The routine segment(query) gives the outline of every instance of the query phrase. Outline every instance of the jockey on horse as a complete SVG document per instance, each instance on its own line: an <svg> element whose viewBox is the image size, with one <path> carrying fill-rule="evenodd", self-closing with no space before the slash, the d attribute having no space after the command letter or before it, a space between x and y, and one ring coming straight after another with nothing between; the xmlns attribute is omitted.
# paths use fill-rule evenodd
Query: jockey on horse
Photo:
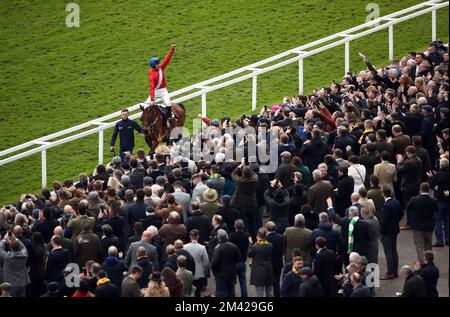
<svg viewBox="0 0 450 317"><path fill-rule="evenodd" d="M150 91L149 96L146 102L149 106L154 106L154 100L157 98L161 99L163 102L160 106L165 109L162 114L163 116L164 126L167 126L167 121L171 116L171 102L169 94L166 87L166 77L164 73L165 69L169 63L174 53L176 46L175 44L172 44L170 51L164 59L162 63L160 63L160 59L157 57L151 57L149 61L150 67L151 67L148 72L148 76L150 85Z"/></svg>

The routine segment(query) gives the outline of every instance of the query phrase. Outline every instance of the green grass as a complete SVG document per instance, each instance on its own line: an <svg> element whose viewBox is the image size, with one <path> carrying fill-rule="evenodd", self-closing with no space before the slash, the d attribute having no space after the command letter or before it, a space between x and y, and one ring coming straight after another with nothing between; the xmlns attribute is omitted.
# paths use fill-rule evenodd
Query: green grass
<svg viewBox="0 0 450 317"><path fill-rule="evenodd" d="M221 74L365 22L367 1L353 0L264 0L260 1L240 0L205 0L197 1L175 0L158 1L134 0L74 0L81 8L81 28L69 28L65 27L65 5L73 1L51 0L12 0L3 2L0 8L0 107L0 150L5 149L32 139L79 124L144 100L148 96L147 61L150 55L165 56L172 42L177 43L178 48L167 71L169 92ZM91 172L97 161L98 140L96 135L47 151L49 182L77 176L82 171ZM0 204L16 200L20 193L40 190L40 154L0 167ZM343 45L305 60L305 91L328 84L334 79L339 79L344 72ZM251 80L208 94L208 114L216 118L226 114L235 117L249 112L251 101ZM258 78L258 107L266 103L278 102L283 95L291 95L297 91L297 65L293 64ZM424 50L431 37L431 14L394 26L395 34L395 54L398 58L411 49ZM351 43L351 70L360 70L364 66L356 53L362 50L375 64L388 63L387 29ZM383 15L417 4L421 0L377 0ZM438 38L448 42L448 10L439 10L438 15ZM200 111L201 99L185 102L188 113L187 125ZM112 131L106 131L104 144L107 145ZM105 159L111 159L111 154L105 150ZM138 139L138 147L144 146L143 139Z"/></svg>

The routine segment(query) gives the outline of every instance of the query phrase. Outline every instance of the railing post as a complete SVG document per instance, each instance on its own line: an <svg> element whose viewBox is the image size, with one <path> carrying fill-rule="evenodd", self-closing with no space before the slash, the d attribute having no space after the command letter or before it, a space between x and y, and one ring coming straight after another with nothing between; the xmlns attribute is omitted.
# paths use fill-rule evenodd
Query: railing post
<svg viewBox="0 0 450 317"><path fill-rule="evenodd" d="M433 10L432 13L432 41L436 41L436 10Z"/></svg>
<svg viewBox="0 0 450 317"><path fill-rule="evenodd" d="M46 150L42 150L41 153L41 172L42 184L42 188L46 188L47 186L47 172L46 155Z"/></svg>
<svg viewBox="0 0 450 317"><path fill-rule="evenodd" d="M99 132L99 146L98 153L99 157L98 160L99 164L103 164L103 160L104 144L104 131L102 130L100 131Z"/></svg>
<svg viewBox="0 0 450 317"><path fill-rule="evenodd" d="M299 79L299 95L302 95L303 93L303 58L300 58L299 61L299 75L298 73Z"/></svg>
<svg viewBox="0 0 450 317"><path fill-rule="evenodd" d="M257 78L256 74L253 78L252 76L252 111L254 111L256 110L257 102Z"/></svg>
<svg viewBox="0 0 450 317"><path fill-rule="evenodd" d="M393 25L390 25L388 29L389 29L389 61L393 60L394 58L394 38L393 29Z"/></svg>
<svg viewBox="0 0 450 317"><path fill-rule="evenodd" d="M350 70L350 42L348 41L349 42L345 42L345 74L347 74Z"/></svg>
<svg viewBox="0 0 450 317"><path fill-rule="evenodd" d="M207 113L206 104L206 93L205 93L203 94L202 95L202 109L201 111L202 117L206 117Z"/></svg>

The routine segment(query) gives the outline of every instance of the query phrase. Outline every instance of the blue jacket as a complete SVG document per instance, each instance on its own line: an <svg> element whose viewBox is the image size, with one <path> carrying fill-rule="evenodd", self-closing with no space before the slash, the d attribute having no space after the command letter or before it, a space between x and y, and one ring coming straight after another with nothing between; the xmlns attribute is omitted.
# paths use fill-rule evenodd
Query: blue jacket
<svg viewBox="0 0 450 317"><path fill-rule="evenodd" d="M362 284L361 284L354 288L350 296L351 297L372 297L372 294L369 288L366 286Z"/></svg>
<svg viewBox="0 0 450 317"><path fill-rule="evenodd" d="M120 147L123 148L134 147L135 143L134 142L134 130L138 131L139 133L143 133L142 129L135 121L130 119L124 120L122 119L116 123L114 131L111 140L111 146L114 146L116 141L117 135L121 136L120 137Z"/></svg>
<svg viewBox="0 0 450 317"><path fill-rule="evenodd" d="M342 248L342 244L341 239L339 232L335 230L332 228L332 224L329 222L323 222L319 223L318 228L314 229L310 237L310 242L313 248L315 245L315 239L320 236L325 238L326 240L326 247L336 252L340 248Z"/></svg>
<svg viewBox="0 0 450 317"><path fill-rule="evenodd" d="M291 271L287 273L284 277L282 282L281 287L280 293L282 297L298 297L299 289L300 285L302 282L300 277L291 270Z"/></svg>
<svg viewBox="0 0 450 317"><path fill-rule="evenodd" d="M110 282L118 287L121 287L121 284L124 277L123 273L126 271L126 267L124 262L125 261L115 256L108 256L105 260L102 265L102 269L106 271L107 275L110 280Z"/></svg>

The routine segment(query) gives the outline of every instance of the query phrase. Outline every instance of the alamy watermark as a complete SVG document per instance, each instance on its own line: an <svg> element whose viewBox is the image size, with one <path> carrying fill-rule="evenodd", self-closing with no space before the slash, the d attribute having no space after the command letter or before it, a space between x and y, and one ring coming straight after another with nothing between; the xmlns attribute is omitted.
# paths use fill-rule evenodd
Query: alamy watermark
<svg viewBox="0 0 450 317"><path fill-rule="evenodd" d="M376 3L370 3L366 5L365 11L370 13L366 16L366 23L379 18L380 16L380 8L378 4ZM374 27L379 26L379 22L373 25Z"/></svg>
<svg viewBox="0 0 450 317"><path fill-rule="evenodd" d="M278 147L280 134L279 131L262 127L255 128L250 126L244 127L230 127L218 128L213 126L205 128L199 128L194 122L194 135L191 137L189 130L183 127L177 127L172 130L170 134L170 139L175 140L170 149L170 154L172 158L180 157L191 158L195 162L202 160L211 162L218 161L219 157L221 162L232 161L240 162L245 158L248 164L258 164L260 173L275 173L278 167L279 155Z"/></svg>
<svg viewBox="0 0 450 317"><path fill-rule="evenodd" d="M65 11L70 13L66 16L66 18L65 23L68 28L72 28L74 27L79 28L80 26L80 8L78 4L74 3L68 3L66 6Z"/></svg>

